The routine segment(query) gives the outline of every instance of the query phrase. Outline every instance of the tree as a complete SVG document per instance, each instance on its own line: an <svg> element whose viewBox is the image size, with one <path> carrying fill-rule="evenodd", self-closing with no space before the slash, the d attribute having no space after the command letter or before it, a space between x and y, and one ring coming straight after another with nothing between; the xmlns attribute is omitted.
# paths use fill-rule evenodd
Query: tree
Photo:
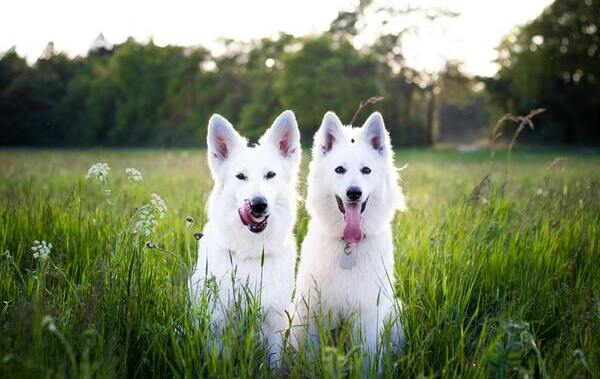
<svg viewBox="0 0 600 379"><path fill-rule="evenodd" d="M484 131L487 132L488 116L487 107L481 81L465 74L462 70L460 62L447 62L444 68L440 71L438 81L438 120L439 128L436 140L445 142L464 143L474 142L484 136Z"/></svg>
<svg viewBox="0 0 600 379"><path fill-rule="evenodd" d="M499 63L501 67L497 77L487 83L495 104L505 112L523 114L534 108L547 108L547 113L536 122L537 130L536 134L545 140L570 144L599 144L600 138L600 0L556 0L536 19L505 38L499 48Z"/></svg>
<svg viewBox="0 0 600 379"><path fill-rule="evenodd" d="M279 71L275 84L275 90L284 107L292 109L296 112L301 130L303 141L311 141L326 111L333 110L338 114L343 122L349 122L358 104L366 98L377 95L380 91L376 77L377 71L377 63L372 55L359 53L349 42L343 41L334 44L328 34L314 38L308 38L301 41L302 47L297 51L284 54L282 58L283 68Z"/></svg>
<svg viewBox="0 0 600 379"><path fill-rule="evenodd" d="M245 67L245 77L249 87L249 95L250 99L242 108L238 127L243 134L253 140L257 140L263 133L265 129L283 109L283 105L275 90L275 83L278 73L282 67L282 57L287 47L295 43L294 37L286 34L281 34L277 39L263 39L259 41L250 49Z"/></svg>
<svg viewBox="0 0 600 379"><path fill-rule="evenodd" d="M1 139L2 144L18 144L26 140L25 129L28 123L29 114L28 111L30 94L28 78L31 74L31 69L23 58L19 57L14 48L12 48L1 56L0 61L0 130L2 134Z"/></svg>

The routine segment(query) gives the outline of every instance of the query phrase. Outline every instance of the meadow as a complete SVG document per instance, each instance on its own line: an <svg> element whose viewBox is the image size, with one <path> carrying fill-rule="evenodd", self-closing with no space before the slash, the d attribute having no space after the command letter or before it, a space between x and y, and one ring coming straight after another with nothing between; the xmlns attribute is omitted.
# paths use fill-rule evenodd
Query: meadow
<svg viewBox="0 0 600 379"><path fill-rule="evenodd" d="M364 374L391 377L596 377L600 376L600 155L590 152L516 150L511 156L499 152L492 160L487 152L462 153L451 150L399 150L396 157L397 167L408 165L400 172L409 210L396 216L394 221L397 283L396 294L404 306L401 316L405 330L406 352L384 351L381 372L362 362L360 344L345 330L321 330L321 347L311 362L306 351L284 353L282 367L270 370L259 338L260 310L252 305L229 323L221 338L221 352L205 306L191 307L187 297L187 276L196 256L197 235L205 221L205 201L212 185L203 150L1 150L0 158L0 377L360 377ZM105 182L85 178L90 165L105 161L111 168ZM299 245L306 231L307 217L301 202L296 234ZM124 169L132 167L142 171L143 181L129 181ZM166 202L166 211L152 202L154 192Z"/></svg>

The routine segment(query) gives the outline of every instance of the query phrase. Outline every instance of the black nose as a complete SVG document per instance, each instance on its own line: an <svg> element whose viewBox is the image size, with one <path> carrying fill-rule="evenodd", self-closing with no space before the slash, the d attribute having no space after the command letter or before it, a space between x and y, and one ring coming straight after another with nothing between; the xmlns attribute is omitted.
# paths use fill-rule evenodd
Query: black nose
<svg viewBox="0 0 600 379"><path fill-rule="evenodd" d="M259 214L263 213L266 209L268 204L267 205L267 200L265 197L261 196L257 196L253 198L252 198L250 202L250 206L253 213Z"/></svg>
<svg viewBox="0 0 600 379"><path fill-rule="evenodd" d="M349 200L354 201L356 201L360 199L362 195L362 192L360 188L355 186L352 186L348 188L346 194Z"/></svg>

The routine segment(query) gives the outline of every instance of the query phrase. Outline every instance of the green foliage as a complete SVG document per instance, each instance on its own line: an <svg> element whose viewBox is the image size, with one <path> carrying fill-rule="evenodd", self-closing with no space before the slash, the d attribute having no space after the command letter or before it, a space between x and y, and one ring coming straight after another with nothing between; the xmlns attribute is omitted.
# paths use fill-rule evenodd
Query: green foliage
<svg viewBox="0 0 600 379"><path fill-rule="evenodd" d="M303 49L283 56L283 68L279 73L275 86L277 92L284 106L295 111L302 129L302 136L304 141L311 141L312 137L319 126L326 111L331 110L336 111L342 122L349 123L357 106L361 101L378 94L376 75L377 67L376 61L370 55L363 56L347 42L333 43L328 36L303 40Z"/></svg>
<svg viewBox="0 0 600 379"><path fill-rule="evenodd" d="M409 163L401 175L410 210L397 216L394 223L398 299L403 303L402 317L406 336L406 353L384 349L381 353L382 371L378 373L374 362L363 361L361 347L346 323L332 334L325 318L318 320L322 349L304 345L297 354L286 350L282 368L268 370L264 347L258 337L261 313L253 294L242 290L240 296L248 306L235 313L220 337L210 324L210 289L195 307L187 300L187 277L197 254L195 234L204 224L206 199L211 186L204 151L91 151L0 151L0 344L0 377L356 377L369 376L398 377L597 377L600 372L600 280L598 273L600 224L599 157L561 154L566 160L554 161L555 153L514 152L509 163L501 152L492 163L486 152L461 154L451 151L402 150L396 156L399 165ZM159 227L146 238L132 232L131 226L154 191L162 196L168 207L164 218L157 217ZM108 162L111 167L106 181L85 180L86 170L95 162ZM47 260L33 257L34 240L53 243ZM296 232L299 242L305 237L307 214L301 207ZM137 183L127 181L125 167L141 169L144 181ZM155 203L150 212L160 213Z"/></svg>
<svg viewBox="0 0 600 379"><path fill-rule="evenodd" d="M546 140L571 144L599 144L600 134L597 127L600 123L600 41L600 0L556 0L537 18L506 38L499 48L499 61L501 68L496 78L487 82L495 103L504 111L516 114L527 114L532 108L547 108L547 114L539 119L540 133Z"/></svg>
<svg viewBox="0 0 600 379"><path fill-rule="evenodd" d="M438 120L438 131L437 140L466 144L475 142L483 137L481 125L487 125L489 115L487 107L485 95L482 89L476 91L476 87L480 82L462 73L460 64L456 62L448 62L443 70L439 73L438 84L439 95L437 96Z"/></svg>
<svg viewBox="0 0 600 379"><path fill-rule="evenodd" d="M394 73L388 61L376 60L377 50L357 51L349 41L351 34L343 31L352 24L352 13L340 18L330 32L316 37L298 38L284 34L272 39L264 39L245 44L227 41L224 55L214 56L204 48L158 47L151 41L145 44L130 39L115 47L91 50L86 57L71 59L49 47L44 55L31 67L13 51L6 52L0 59L0 126L3 131L1 145L70 146L108 145L116 146L203 146L205 141L207 120L212 113L221 113L234 123L241 132L255 141L283 109L290 108L295 111L301 128L304 143L309 144L325 112L335 110L345 122L349 122L359 103L372 96L381 95L387 100L376 107L383 111L394 139L400 144L429 143L428 139L422 137L429 129L425 116L427 98L421 88L414 83L416 73L409 78L404 72Z"/></svg>

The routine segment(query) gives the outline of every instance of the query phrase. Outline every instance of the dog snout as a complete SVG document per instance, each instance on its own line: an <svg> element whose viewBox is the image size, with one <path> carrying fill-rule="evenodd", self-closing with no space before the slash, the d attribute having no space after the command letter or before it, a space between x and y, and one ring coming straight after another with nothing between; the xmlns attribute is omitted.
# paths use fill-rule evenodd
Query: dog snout
<svg viewBox="0 0 600 379"><path fill-rule="evenodd" d="M267 200L264 196L254 196L250 201L250 205L252 212L256 213L257 214L261 214L265 212L267 208L268 205Z"/></svg>
<svg viewBox="0 0 600 379"><path fill-rule="evenodd" d="M355 186L352 186L347 188L347 190L346 195L348 199L352 201L359 201L362 195L362 191L359 187Z"/></svg>

